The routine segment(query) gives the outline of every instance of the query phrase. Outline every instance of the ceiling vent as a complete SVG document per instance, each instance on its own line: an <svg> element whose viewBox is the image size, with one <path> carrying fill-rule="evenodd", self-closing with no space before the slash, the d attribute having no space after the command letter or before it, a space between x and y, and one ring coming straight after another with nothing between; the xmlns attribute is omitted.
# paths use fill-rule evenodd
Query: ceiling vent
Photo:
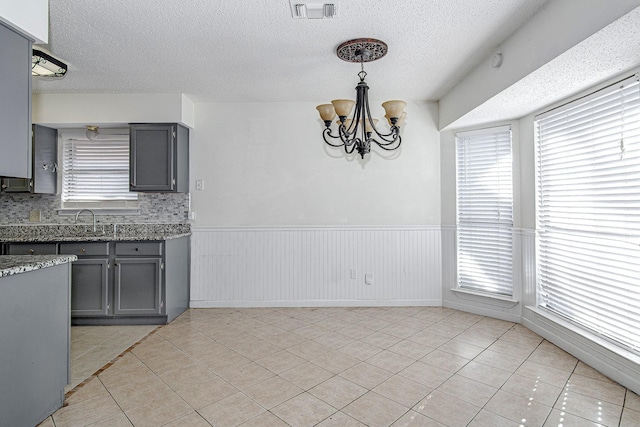
<svg viewBox="0 0 640 427"><path fill-rule="evenodd" d="M289 0L291 9L292 17L295 19L314 19L333 18L337 17L337 2L326 3L310 0L312 1L298 0Z"/></svg>

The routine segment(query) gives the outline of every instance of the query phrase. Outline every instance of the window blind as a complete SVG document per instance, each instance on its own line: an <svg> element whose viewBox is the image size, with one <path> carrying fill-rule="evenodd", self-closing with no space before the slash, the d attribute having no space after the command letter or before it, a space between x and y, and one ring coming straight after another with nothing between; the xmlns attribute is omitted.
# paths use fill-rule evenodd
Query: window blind
<svg viewBox="0 0 640 427"><path fill-rule="evenodd" d="M640 350L640 95L638 77L634 76L614 85L537 117L535 123L537 146L537 222L538 304L602 336L636 352Z"/></svg>
<svg viewBox="0 0 640 427"><path fill-rule="evenodd" d="M513 224L512 167L511 136L510 127L498 127L456 134L457 186L457 258L458 288L504 295L512 295L513 281L512 229Z"/></svg>
<svg viewBox="0 0 640 427"><path fill-rule="evenodd" d="M94 202L133 201L137 200L137 194L129 191L129 139L125 136L111 136L92 141L71 138L63 140L63 158L62 199L63 203L84 202Z"/></svg>

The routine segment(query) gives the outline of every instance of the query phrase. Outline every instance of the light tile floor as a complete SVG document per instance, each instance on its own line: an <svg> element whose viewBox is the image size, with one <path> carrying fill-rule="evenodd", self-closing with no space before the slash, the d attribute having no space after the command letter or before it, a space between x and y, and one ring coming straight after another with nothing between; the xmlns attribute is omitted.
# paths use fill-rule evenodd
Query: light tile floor
<svg viewBox="0 0 640 427"><path fill-rule="evenodd" d="M464 426L475 427L526 426L640 426L640 397L611 380L520 325L444 308L403 307L399 308L302 308L190 309L169 325L163 326L67 395L66 405L40 425L44 426L312 426Z"/></svg>
<svg viewBox="0 0 640 427"><path fill-rule="evenodd" d="M139 326L71 326L71 383L66 387L65 392L70 391L95 373L129 348L141 340L158 327L157 325L143 325Z"/></svg>

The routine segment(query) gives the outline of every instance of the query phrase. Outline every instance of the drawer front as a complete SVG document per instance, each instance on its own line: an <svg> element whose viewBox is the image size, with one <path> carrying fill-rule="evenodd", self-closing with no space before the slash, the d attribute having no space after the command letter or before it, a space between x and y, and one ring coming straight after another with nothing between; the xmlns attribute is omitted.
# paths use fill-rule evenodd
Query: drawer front
<svg viewBox="0 0 640 427"><path fill-rule="evenodd" d="M40 243L36 244L30 243L12 243L8 245L8 255L55 255L57 252L57 248L55 243Z"/></svg>
<svg viewBox="0 0 640 427"><path fill-rule="evenodd" d="M116 255L121 256L162 256L162 242L117 242L115 245L115 251Z"/></svg>
<svg viewBox="0 0 640 427"><path fill-rule="evenodd" d="M70 242L68 243L60 243L59 248L59 254L69 254L81 256L86 255L86 256L107 255L109 254L109 242Z"/></svg>

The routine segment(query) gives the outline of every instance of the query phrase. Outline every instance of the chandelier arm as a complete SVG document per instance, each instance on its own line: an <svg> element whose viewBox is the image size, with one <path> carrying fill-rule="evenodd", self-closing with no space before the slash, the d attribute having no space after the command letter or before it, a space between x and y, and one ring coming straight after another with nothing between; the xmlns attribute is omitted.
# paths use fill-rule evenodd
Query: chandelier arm
<svg viewBox="0 0 640 427"><path fill-rule="evenodd" d="M340 139L342 142L342 138L339 136L334 136L332 133L330 128L325 128L323 132L323 138L325 142L326 143L331 146L336 147L341 147L347 145L343 142L339 144L335 144L331 142L327 139L327 136L334 139Z"/></svg>
<svg viewBox="0 0 640 427"><path fill-rule="evenodd" d="M357 144L356 143L358 140L358 138L355 139L350 142L352 143L348 145L346 144L344 145L345 151L348 154L352 154L356 148ZM350 150L349 148L350 146Z"/></svg>
<svg viewBox="0 0 640 427"><path fill-rule="evenodd" d="M365 114L370 124L373 131L383 142L378 141L373 138L369 138L382 148L392 145L396 143L399 137L399 128L392 124L391 129L388 134L383 134L378 131L373 120L371 115L370 108L368 100L368 90L364 92L365 96L365 100L364 105L366 109ZM392 150L392 148L387 148L387 150ZM392 139L388 139L389 136Z"/></svg>
<svg viewBox="0 0 640 427"><path fill-rule="evenodd" d="M377 131L376 133L380 139L385 142L378 142L379 145L384 145L388 146L394 144L400 136L399 133L399 129L395 129L397 130L391 130L393 131L388 134L381 134ZM391 139L387 139L387 137L392 137Z"/></svg>
<svg viewBox="0 0 640 427"><path fill-rule="evenodd" d="M385 144L380 142L375 139L372 138L371 141L372 141L381 148L387 151L391 151L395 150L400 147L402 141L400 135L398 135L398 138L390 143ZM397 145L390 147L391 144L396 143L397 141Z"/></svg>
<svg viewBox="0 0 640 427"><path fill-rule="evenodd" d="M338 129L339 137L345 146L350 146L354 144L354 140L350 138L353 133L348 130L344 124L341 124Z"/></svg>

